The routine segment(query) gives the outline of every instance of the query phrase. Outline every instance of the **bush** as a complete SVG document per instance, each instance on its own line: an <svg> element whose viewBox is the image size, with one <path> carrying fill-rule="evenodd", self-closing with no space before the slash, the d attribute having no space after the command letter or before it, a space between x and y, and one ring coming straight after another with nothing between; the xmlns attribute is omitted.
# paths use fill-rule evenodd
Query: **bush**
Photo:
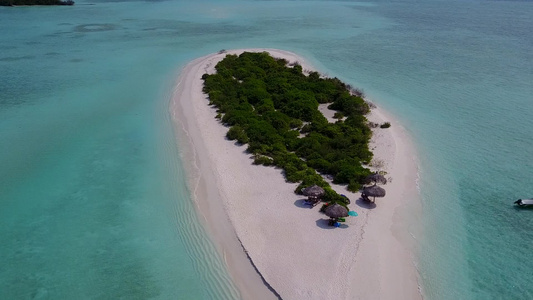
<svg viewBox="0 0 533 300"><path fill-rule="evenodd" d="M356 96L361 98L365 98L365 94L363 90L358 88L351 88L350 90L352 94Z"/></svg>
<svg viewBox="0 0 533 300"><path fill-rule="evenodd" d="M344 114L341 112L336 112L333 117L334 118L339 120L344 118Z"/></svg>
<svg viewBox="0 0 533 300"><path fill-rule="evenodd" d="M382 124L381 123L380 128L387 128L391 127L391 126L390 122L386 122Z"/></svg>
<svg viewBox="0 0 533 300"><path fill-rule="evenodd" d="M303 134L310 132L312 130L312 126L309 124L304 125L301 129L300 132Z"/></svg>
<svg viewBox="0 0 533 300"><path fill-rule="evenodd" d="M342 197L342 201L341 199L340 202L341 205L344 204L343 207L344 205L347 209L347 205L351 203L349 203L350 200L346 197Z"/></svg>
<svg viewBox="0 0 533 300"><path fill-rule="evenodd" d="M252 162L256 165L260 165L269 166L273 165L273 159L267 156L261 155L255 155L254 158L254 162Z"/></svg>
<svg viewBox="0 0 533 300"><path fill-rule="evenodd" d="M325 195L323 196L323 200L327 202L332 202L336 203L343 202L344 200L342 196L341 196L337 193L330 187L326 187L325 190Z"/></svg>
<svg viewBox="0 0 533 300"><path fill-rule="evenodd" d="M251 141L250 141L248 145L248 147L246 151L249 153L258 154L267 154L271 152L271 147L268 146L257 142Z"/></svg>
<svg viewBox="0 0 533 300"><path fill-rule="evenodd" d="M351 192L358 192L361 188L361 184L360 184L357 182L352 180L348 185L347 189Z"/></svg>
<svg viewBox="0 0 533 300"><path fill-rule="evenodd" d="M289 164L285 166L284 167L284 171L286 179L288 182L292 182L293 183L301 181L303 178L303 173L297 169L294 165L290 164Z"/></svg>
<svg viewBox="0 0 533 300"><path fill-rule="evenodd" d="M237 125L236 125L232 127L231 127L227 133L226 136L229 140L237 140L240 144L244 144L248 143L249 139L245 133L243 128Z"/></svg>
<svg viewBox="0 0 533 300"><path fill-rule="evenodd" d="M330 168L331 167L331 163L328 161L322 158L318 158L318 159L309 160L307 164L320 172L326 173Z"/></svg>
<svg viewBox="0 0 533 300"><path fill-rule="evenodd" d="M291 129L295 129L300 128L303 126L303 122L299 119L294 119L294 118L290 120L289 125Z"/></svg>

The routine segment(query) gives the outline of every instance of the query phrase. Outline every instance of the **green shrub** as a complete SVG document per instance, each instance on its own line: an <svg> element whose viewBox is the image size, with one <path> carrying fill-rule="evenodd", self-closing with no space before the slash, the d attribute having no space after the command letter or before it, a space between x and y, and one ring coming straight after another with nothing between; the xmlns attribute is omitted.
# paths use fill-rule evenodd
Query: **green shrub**
<svg viewBox="0 0 533 300"><path fill-rule="evenodd" d="M273 165L273 159L267 156L261 155L255 155L254 158L254 164L256 165L260 165L269 166Z"/></svg>
<svg viewBox="0 0 533 300"><path fill-rule="evenodd" d="M323 200L327 202L332 202L337 203L342 202L344 201L342 196L341 196L332 189L330 188L332 187L326 187L325 190L325 195L323 196Z"/></svg>
<svg viewBox="0 0 533 300"><path fill-rule="evenodd" d="M301 128L303 125L303 124L302 120L298 119L296 119L292 118L289 123L290 128L293 129Z"/></svg>
<svg viewBox="0 0 533 300"><path fill-rule="evenodd" d="M248 147L246 151L249 153L256 154L267 154L271 152L271 147L268 146L257 142L251 141L250 141L248 145Z"/></svg>
<svg viewBox="0 0 533 300"><path fill-rule="evenodd" d="M344 114L341 112L336 112L333 117L334 118L339 120L344 118Z"/></svg>
<svg viewBox="0 0 533 300"><path fill-rule="evenodd" d="M244 144L248 143L249 139L244 131L244 129L238 125L234 125L236 126L231 127L227 133L226 136L229 140L237 140L240 144Z"/></svg>
<svg viewBox="0 0 533 300"><path fill-rule="evenodd" d="M347 188L350 192L358 192L361 188L361 184L353 180L351 180L348 185Z"/></svg>
<svg viewBox="0 0 533 300"><path fill-rule="evenodd" d="M381 127L379 128L387 128L391 127L391 126L390 122L385 122L379 126Z"/></svg>
<svg viewBox="0 0 533 300"><path fill-rule="evenodd" d="M348 204L349 200L347 197L342 197L341 195L341 199L339 200L340 202L338 203L346 207L347 208L348 208L347 206L349 203Z"/></svg>
<svg viewBox="0 0 533 300"><path fill-rule="evenodd" d="M313 127L309 124L304 125L301 129L300 132L303 134L310 132L311 132L312 128Z"/></svg>
<svg viewBox="0 0 533 300"><path fill-rule="evenodd" d="M304 176L303 172L298 170L295 166L291 164L286 164L288 165L284 166L284 173L287 181L290 182L295 183L300 181L304 178L303 174Z"/></svg>

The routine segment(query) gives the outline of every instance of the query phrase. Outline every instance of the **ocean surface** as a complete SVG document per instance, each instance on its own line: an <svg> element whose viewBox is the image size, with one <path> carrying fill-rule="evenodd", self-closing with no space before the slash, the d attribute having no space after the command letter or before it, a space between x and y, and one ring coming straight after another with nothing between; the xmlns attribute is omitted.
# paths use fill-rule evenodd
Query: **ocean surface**
<svg viewBox="0 0 533 300"><path fill-rule="evenodd" d="M192 59L223 49L258 47L277 48L296 52L329 76L335 76L364 89L370 99L395 115L411 134L419 154L421 210L409 223L416 242L415 259L421 280L420 285L427 299L533 299L533 210L518 210L512 204L515 199L533 197L533 2L529 1L221 1L99 1L77 0L74 7L0 7L0 284L0 299L239 299L239 293L196 214L179 157L180 141L176 141L167 107L180 69Z"/></svg>

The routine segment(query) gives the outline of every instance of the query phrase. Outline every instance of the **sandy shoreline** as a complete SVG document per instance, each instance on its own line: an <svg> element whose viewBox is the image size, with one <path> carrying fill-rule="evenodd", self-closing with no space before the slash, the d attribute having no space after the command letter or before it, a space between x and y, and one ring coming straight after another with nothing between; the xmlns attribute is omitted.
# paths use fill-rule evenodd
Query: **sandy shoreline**
<svg viewBox="0 0 533 300"><path fill-rule="evenodd" d="M415 152L403 128L382 109L374 109L367 119L377 123L390 120L392 127L388 129L377 129L371 143L375 157L382 160L392 182L386 185L387 197L377 200L377 207L369 207L357 200L360 195L347 192L343 187L333 187L353 200L350 209L359 213L358 217L348 219L346 227L334 229L325 224L327 218L318 212L319 206L310 209L302 205L302 197L293 193L297 184L286 183L280 169L253 165L244 145L240 147L225 139L227 129L215 119L216 110L208 106L206 97L202 92L202 74L214 72L214 66L227 54L212 54L192 61L181 72L170 106L182 150L182 159L188 171L188 182L198 209L198 213L206 222L208 230L226 261L229 271L244 299L277 299L277 294L284 299L422 299L418 284L418 277L409 243L403 222L408 206L418 198L416 187L417 166ZM269 51L273 56L284 58L291 62L297 61L306 69L314 69L293 53L271 49L246 49L246 51ZM245 50L234 50L227 53L240 53Z"/></svg>

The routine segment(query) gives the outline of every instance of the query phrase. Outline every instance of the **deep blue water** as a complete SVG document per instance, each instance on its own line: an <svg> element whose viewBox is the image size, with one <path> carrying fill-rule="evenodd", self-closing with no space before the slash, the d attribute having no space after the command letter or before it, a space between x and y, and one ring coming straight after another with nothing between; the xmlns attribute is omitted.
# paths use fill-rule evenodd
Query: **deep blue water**
<svg viewBox="0 0 533 300"><path fill-rule="evenodd" d="M412 135L420 156L420 189L422 201L422 219L413 223L424 228L417 250L423 290L428 299L533 299L533 210L517 210L510 204L518 198L533 197L533 125L533 2L527 1L140 1L77 1L74 7L34 7L0 8L0 258L0 299L76 299L80 298L173 299L234 299L240 297L222 261L196 217L185 180L168 111L169 98L180 67L195 58L223 49L250 47L278 48L299 53L324 72L363 88L374 101L396 115Z"/></svg>

